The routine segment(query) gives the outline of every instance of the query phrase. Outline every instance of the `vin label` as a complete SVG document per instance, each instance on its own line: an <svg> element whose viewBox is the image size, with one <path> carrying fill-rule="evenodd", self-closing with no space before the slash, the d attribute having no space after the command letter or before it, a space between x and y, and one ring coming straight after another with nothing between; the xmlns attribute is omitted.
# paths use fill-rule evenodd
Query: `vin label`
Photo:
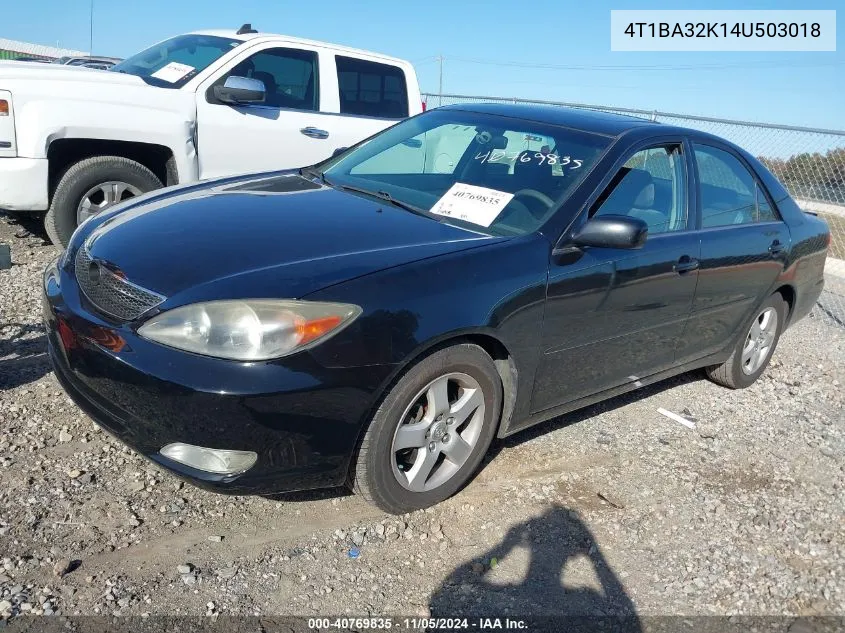
<svg viewBox="0 0 845 633"><path fill-rule="evenodd" d="M754 51L836 51L836 10L611 10L611 51L731 51L735 52Z"/></svg>

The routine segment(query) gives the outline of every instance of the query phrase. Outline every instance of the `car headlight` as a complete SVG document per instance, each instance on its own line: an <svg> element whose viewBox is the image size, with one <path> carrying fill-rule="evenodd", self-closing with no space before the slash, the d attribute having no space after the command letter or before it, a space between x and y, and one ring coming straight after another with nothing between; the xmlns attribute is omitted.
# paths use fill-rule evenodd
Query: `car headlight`
<svg viewBox="0 0 845 633"><path fill-rule="evenodd" d="M257 361L277 358L309 348L336 334L361 313L361 308L355 305L334 303L288 300L255 299L213 301L188 305L164 312L154 317L139 328L138 334L147 339L171 347L208 356L243 361Z"/></svg>

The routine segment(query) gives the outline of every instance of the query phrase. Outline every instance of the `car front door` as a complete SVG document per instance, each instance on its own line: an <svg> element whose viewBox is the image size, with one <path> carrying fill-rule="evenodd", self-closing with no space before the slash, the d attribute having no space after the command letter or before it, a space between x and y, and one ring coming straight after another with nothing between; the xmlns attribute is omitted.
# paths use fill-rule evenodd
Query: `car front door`
<svg viewBox="0 0 845 633"><path fill-rule="evenodd" d="M197 131L200 177L204 179L232 174L302 167L318 162L330 156L335 148L332 134L338 126L338 117L320 111L322 101L332 101L323 94L336 89L327 78L321 87L320 60L333 57L316 49L284 47L269 47L243 53L233 61L230 67L202 84L197 91ZM223 84L229 76L241 76L262 81L265 88L265 100L263 104L233 105L220 102L214 95L214 86Z"/></svg>
<svg viewBox="0 0 845 633"><path fill-rule="evenodd" d="M650 229L644 247L632 250L604 248L557 249L550 264L541 356L532 401L532 412L538 412L643 378L673 365L676 346L690 314L698 276L699 239L695 231L687 152L683 138L637 148L603 184L595 201L589 206L588 217L600 215L629 215L644 220Z"/></svg>
<svg viewBox="0 0 845 633"><path fill-rule="evenodd" d="M732 342L755 308L769 295L778 276L783 273L791 241L789 229L779 216L765 189L737 154L727 147L714 145L709 142L692 144L700 210L701 264L697 289L688 327L679 350L679 361L686 362L718 352Z"/></svg>

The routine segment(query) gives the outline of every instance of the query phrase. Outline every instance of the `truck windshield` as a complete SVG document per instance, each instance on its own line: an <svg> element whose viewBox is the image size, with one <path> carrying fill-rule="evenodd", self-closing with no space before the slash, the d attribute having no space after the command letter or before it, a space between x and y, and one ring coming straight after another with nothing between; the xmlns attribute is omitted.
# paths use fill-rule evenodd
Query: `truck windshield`
<svg viewBox="0 0 845 633"><path fill-rule="evenodd" d="M112 67L112 71L135 75L140 77L149 84L166 88L179 88L215 61L242 43L243 41L224 37L196 34L188 34L175 37L150 47Z"/></svg>
<svg viewBox="0 0 845 633"><path fill-rule="evenodd" d="M452 109L431 111L398 124L317 168L328 185L356 192L367 193L433 215L438 219L480 232L502 235L520 235L535 231L554 215L564 199L570 195L613 140L603 135L546 124L530 120Z"/></svg>

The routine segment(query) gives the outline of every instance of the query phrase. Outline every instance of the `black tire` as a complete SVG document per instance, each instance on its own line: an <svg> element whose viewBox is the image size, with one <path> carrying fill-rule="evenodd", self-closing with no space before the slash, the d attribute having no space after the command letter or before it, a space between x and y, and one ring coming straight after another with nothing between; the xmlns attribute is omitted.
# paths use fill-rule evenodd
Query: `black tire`
<svg viewBox="0 0 845 633"><path fill-rule="evenodd" d="M502 408L502 383L491 357L480 347L473 344L459 344L432 353L411 367L389 390L366 430L350 470L350 487L372 504L389 513L400 514L428 507L440 502L455 494L474 474L486 453L498 427ZM402 486L394 474L395 455L392 450L394 437L398 427L404 420L400 419L422 389L440 377L456 372L468 375L480 386L485 407L481 429L474 446L462 466L441 485L429 491L414 492Z"/></svg>
<svg viewBox="0 0 845 633"><path fill-rule="evenodd" d="M97 156L82 160L72 165L62 176L53 194L51 204L44 221L45 230L53 243L58 246L65 247L77 226L77 208L85 193L99 184L115 181L123 182L137 188L142 194L164 186L153 172L138 162L120 156Z"/></svg>
<svg viewBox="0 0 845 633"><path fill-rule="evenodd" d="M784 328L788 306L779 293L775 293L755 311L754 315L745 326L730 356L724 363L706 368L706 373L709 379L718 384L733 389L740 389L747 388L757 380L767 367L774 353ZM742 354L753 325L768 309L775 309L777 316L777 322L773 340L762 363L755 371L748 373L743 370Z"/></svg>

